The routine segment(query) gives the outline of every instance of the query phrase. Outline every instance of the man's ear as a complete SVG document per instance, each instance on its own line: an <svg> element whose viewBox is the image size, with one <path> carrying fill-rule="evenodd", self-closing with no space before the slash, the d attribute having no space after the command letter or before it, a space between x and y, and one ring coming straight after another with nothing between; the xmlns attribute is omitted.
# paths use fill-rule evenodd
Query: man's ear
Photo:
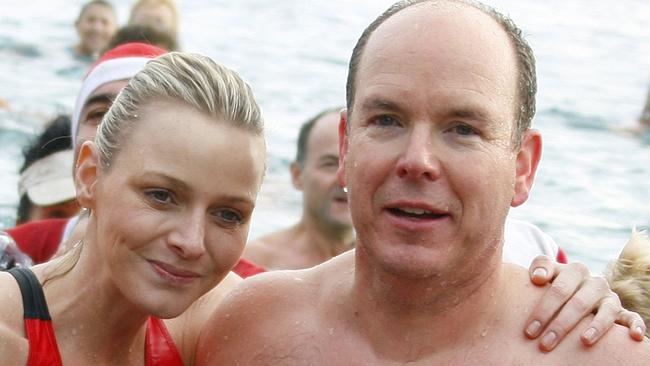
<svg viewBox="0 0 650 366"><path fill-rule="evenodd" d="M541 159L542 149L542 138L540 132L536 130L529 129L525 133L522 139L521 146L516 158L516 168L514 190L514 194L511 203L511 207L516 207L522 204L527 200L534 181L535 176L538 165Z"/></svg>
<svg viewBox="0 0 650 366"><path fill-rule="evenodd" d="M345 176L345 166L346 156L348 148L348 141L347 126L348 122L347 109L343 109L340 113L340 119L338 131L339 137L339 164L337 172L337 179L341 187L346 187Z"/></svg>
<svg viewBox="0 0 650 366"><path fill-rule="evenodd" d="M303 186L302 177L302 167L301 167L299 162L295 161L290 164L290 167L291 179L294 187L299 190L302 190Z"/></svg>
<svg viewBox="0 0 650 366"><path fill-rule="evenodd" d="M75 174L74 178L77 195L77 200L82 207L87 208L94 209L95 193L98 171L99 162L96 147L93 142L87 141L81 147L76 161Z"/></svg>

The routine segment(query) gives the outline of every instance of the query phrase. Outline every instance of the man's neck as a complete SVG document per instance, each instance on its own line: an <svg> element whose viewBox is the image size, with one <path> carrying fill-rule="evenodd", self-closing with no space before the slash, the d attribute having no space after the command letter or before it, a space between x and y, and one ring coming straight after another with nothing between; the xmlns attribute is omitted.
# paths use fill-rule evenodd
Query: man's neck
<svg viewBox="0 0 650 366"><path fill-rule="evenodd" d="M358 324L361 334L368 338L376 351L388 359L401 360L421 357L425 353L448 351L456 348L458 344L466 344L485 333L494 319L498 319L501 298L495 295L502 288L500 250L487 261L483 257L480 265L472 266L478 269L471 272L459 274L448 274L417 279L402 277L384 272L371 264L365 253L357 248L354 285L352 291L352 304L355 316L354 322ZM375 320L382 319L381 323Z"/></svg>
<svg viewBox="0 0 650 366"><path fill-rule="evenodd" d="M317 255L321 255L324 260L328 260L354 247L354 239L352 227L334 227L309 216L304 215L301 220L297 225L298 230L301 231L301 238L305 247Z"/></svg>

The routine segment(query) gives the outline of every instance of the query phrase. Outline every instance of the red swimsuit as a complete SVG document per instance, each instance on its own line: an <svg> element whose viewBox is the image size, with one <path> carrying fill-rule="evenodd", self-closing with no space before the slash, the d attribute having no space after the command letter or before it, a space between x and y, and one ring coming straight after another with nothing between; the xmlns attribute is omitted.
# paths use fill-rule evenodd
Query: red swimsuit
<svg viewBox="0 0 650 366"><path fill-rule="evenodd" d="M27 366L62 366L61 356L59 352L46 301L40 283L32 271L26 268L13 268L7 272L14 276L19 285L23 301L25 325L25 330L29 344L29 352ZM147 324L145 339L145 366L182 366L183 362L175 345L162 320L154 317L149 317Z"/></svg>

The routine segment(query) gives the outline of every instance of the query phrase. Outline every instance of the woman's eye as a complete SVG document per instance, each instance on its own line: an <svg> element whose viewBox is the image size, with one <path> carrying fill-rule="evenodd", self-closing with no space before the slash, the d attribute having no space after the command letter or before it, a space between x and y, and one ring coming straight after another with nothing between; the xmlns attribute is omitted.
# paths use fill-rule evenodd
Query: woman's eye
<svg viewBox="0 0 650 366"><path fill-rule="evenodd" d="M215 212L215 216L220 220L227 223L232 224L237 224L242 222L243 220L242 216L236 211L231 209L222 209Z"/></svg>
<svg viewBox="0 0 650 366"><path fill-rule="evenodd" d="M163 203L167 204L172 202L172 197L170 193L164 190L151 190L146 193L148 197L158 203Z"/></svg>

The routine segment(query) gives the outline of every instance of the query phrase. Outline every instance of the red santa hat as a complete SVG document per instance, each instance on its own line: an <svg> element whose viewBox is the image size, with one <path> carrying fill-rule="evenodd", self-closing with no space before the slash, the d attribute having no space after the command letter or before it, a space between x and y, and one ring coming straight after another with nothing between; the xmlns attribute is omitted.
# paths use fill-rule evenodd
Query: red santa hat
<svg viewBox="0 0 650 366"><path fill-rule="evenodd" d="M133 42L119 45L103 54L90 68L82 83L81 89L76 101L71 123L71 131L73 146L75 143L81 111L86 103L90 95L100 86L107 83L119 80L130 79L145 66L148 61L169 51L156 46L144 43Z"/></svg>

